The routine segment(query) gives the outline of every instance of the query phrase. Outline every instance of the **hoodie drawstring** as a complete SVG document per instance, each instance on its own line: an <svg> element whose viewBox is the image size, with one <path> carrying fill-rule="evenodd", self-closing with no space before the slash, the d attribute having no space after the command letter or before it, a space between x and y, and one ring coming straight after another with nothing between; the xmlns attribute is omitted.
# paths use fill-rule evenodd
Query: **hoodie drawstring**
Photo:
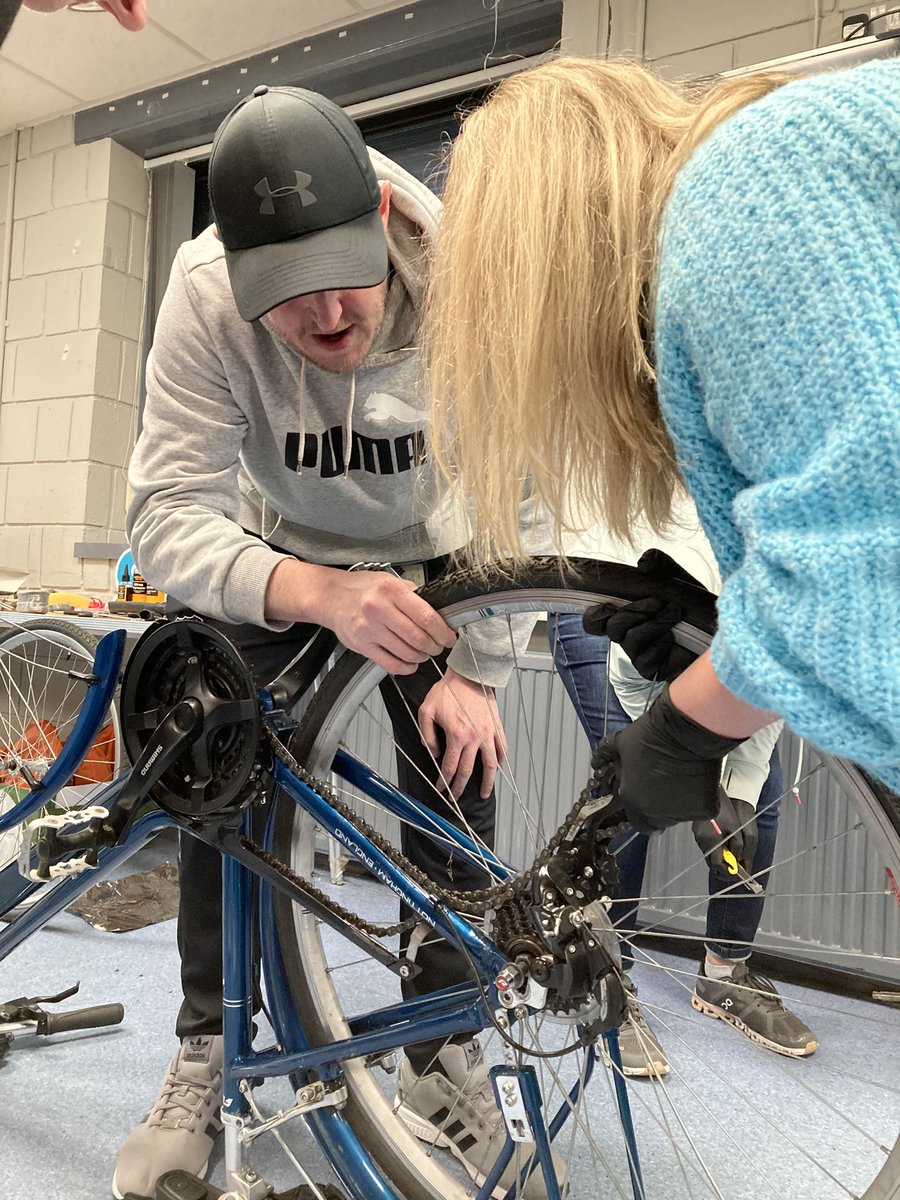
<svg viewBox="0 0 900 1200"><path fill-rule="evenodd" d="M343 444L343 456L344 478L348 476L352 452L352 420L355 400L356 384L356 371L354 368L351 378L348 402L345 417Z"/></svg>

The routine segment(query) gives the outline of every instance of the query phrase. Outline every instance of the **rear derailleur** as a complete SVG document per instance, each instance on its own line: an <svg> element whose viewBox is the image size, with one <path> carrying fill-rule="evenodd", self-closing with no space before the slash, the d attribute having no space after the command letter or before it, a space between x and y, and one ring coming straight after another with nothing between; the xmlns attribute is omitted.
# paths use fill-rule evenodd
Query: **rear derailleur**
<svg viewBox="0 0 900 1200"><path fill-rule="evenodd" d="M589 817L537 871L531 885L531 897L518 897L496 912L497 941L512 960L496 980L501 1005L508 1010L522 1004L543 1008L563 1019L568 1018L583 1026L582 1041L591 1041L623 1024L627 1011L627 993L623 985L620 941L607 913L617 880L617 863L608 845L617 827L602 809Z"/></svg>

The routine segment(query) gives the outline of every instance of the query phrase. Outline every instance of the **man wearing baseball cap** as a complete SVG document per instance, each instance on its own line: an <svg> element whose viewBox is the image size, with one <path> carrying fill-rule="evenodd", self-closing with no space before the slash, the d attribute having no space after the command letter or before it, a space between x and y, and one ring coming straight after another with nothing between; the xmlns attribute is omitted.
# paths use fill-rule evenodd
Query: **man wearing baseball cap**
<svg viewBox="0 0 900 1200"><path fill-rule="evenodd" d="M429 244L437 225L439 201L424 185L366 145L354 123L320 94L289 87L259 87L224 120L214 140L208 177L215 225L180 248L161 309L149 362L143 428L130 466L129 540L144 576L191 609L223 623L264 683L298 654L316 624L331 628L343 645L368 656L389 672L382 693L402 755L415 764L402 783L410 792L492 845L494 826L493 781L506 749L491 685L503 683L509 667L502 647L483 646L476 667L469 650L416 591L416 580L435 578L458 543L453 523L438 520L416 343ZM181 840L179 940L184 998L175 1030L181 1042L154 1107L121 1147L113 1183L113 1194L152 1194L157 1176L175 1167L203 1175L217 1129L222 1089L220 895L218 854L188 835ZM424 1136L454 1090L454 1125L472 1175L482 1179L505 1139L478 1043L464 1038L411 1050L400 1070L400 1114ZM404 848L439 884L483 887L485 876L464 859L441 861L427 841L406 830ZM406 994L433 990L466 977L465 965L445 942L419 950L420 978L403 986ZM392 563L404 577L385 570L347 571L360 562ZM442 781L450 782L452 800L440 800ZM544 1194L536 1181L526 1194Z"/></svg>

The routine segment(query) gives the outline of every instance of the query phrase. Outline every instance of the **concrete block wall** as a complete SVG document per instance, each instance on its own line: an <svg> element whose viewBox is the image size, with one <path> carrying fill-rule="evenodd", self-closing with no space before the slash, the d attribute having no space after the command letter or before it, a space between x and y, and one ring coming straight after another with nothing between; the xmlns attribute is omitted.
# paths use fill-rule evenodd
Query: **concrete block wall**
<svg viewBox="0 0 900 1200"><path fill-rule="evenodd" d="M109 597L113 591L113 561L75 559L75 542L124 543L125 468L134 438L149 182L140 159L108 140L81 147L73 144L72 117L65 117L20 132L16 168L4 362L0 393L0 566L27 571L27 585L65 588ZM2 236L13 135L0 139L0 245Z"/></svg>
<svg viewBox="0 0 900 1200"><path fill-rule="evenodd" d="M562 48L567 53L592 55L605 53L607 37L612 54L639 55L670 77L694 77L723 72L841 42L842 18L855 13L872 13L879 6L845 0L793 0L564 0Z"/></svg>
<svg viewBox="0 0 900 1200"><path fill-rule="evenodd" d="M867 5L847 0L818 0L819 26L816 38L816 0L723 0L647 0L644 36L644 52L647 59L667 75L690 76L723 72L841 42L841 22L846 15L868 11Z"/></svg>

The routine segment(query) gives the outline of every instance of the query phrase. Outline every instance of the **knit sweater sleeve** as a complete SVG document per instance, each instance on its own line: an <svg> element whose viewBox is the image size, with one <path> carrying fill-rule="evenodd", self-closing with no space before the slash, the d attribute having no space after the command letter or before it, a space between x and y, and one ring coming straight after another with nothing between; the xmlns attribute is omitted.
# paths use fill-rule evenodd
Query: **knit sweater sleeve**
<svg viewBox="0 0 900 1200"><path fill-rule="evenodd" d="M900 214L900 63L886 62L788 84L737 114L706 141L681 172L670 204L663 236L655 331L660 400L687 481L725 576L711 658L718 677L737 697L785 716L794 729L827 750L862 763L895 789L900 789L900 358Z"/></svg>

